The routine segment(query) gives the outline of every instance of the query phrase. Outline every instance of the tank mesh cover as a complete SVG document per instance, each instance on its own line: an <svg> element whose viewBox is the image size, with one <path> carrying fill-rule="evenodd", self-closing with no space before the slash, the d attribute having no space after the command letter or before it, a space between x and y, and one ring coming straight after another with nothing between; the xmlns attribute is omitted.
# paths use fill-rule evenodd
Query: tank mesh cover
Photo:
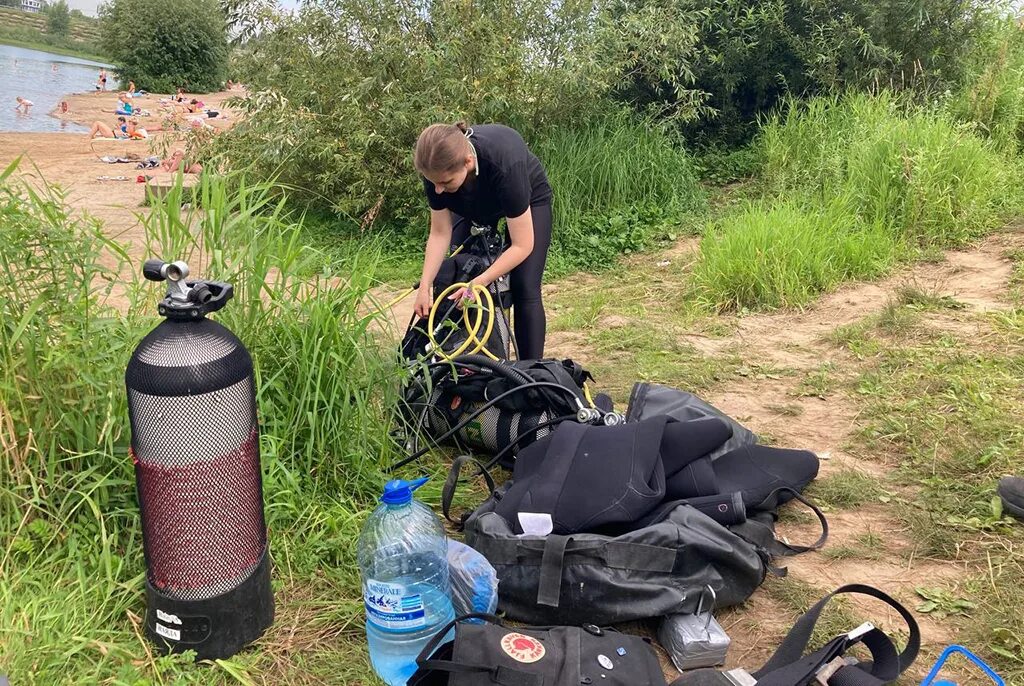
<svg viewBox="0 0 1024 686"><path fill-rule="evenodd" d="M201 600L221 595L242 583L258 567L267 545L260 467L259 442L251 358L239 340L223 326L206 319L195 322L164 321L138 345L126 372L132 441L148 578L154 588L174 599Z"/></svg>

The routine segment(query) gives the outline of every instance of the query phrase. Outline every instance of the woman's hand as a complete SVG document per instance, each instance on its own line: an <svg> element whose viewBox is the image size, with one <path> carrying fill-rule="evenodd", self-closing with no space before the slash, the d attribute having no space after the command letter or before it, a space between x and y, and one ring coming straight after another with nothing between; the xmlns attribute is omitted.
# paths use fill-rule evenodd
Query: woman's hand
<svg viewBox="0 0 1024 686"><path fill-rule="evenodd" d="M418 289L414 307L414 311L420 318L428 318L433 302L432 286L428 285L424 287L422 286Z"/></svg>
<svg viewBox="0 0 1024 686"><path fill-rule="evenodd" d="M476 299L473 291L473 287L478 286L482 286L486 287L489 284L481 283L479 280L480 276L471 281L469 286L458 289L457 291L448 297L448 300L454 300L458 309L462 309L464 301L468 300L472 301Z"/></svg>
<svg viewBox="0 0 1024 686"><path fill-rule="evenodd" d="M475 297L470 287L463 287L448 297L448 300L456 301L456 307L461 310L463 306L463 301L468 300L474 300Z"/></svg>

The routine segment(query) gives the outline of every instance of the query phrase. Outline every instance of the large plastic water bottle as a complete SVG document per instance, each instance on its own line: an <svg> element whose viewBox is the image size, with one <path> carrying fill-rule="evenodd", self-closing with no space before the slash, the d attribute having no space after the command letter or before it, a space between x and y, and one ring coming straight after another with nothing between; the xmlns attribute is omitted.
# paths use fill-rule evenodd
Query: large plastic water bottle
<svg viewBox="0 0 1024 686"><path fill-rule="evenodd" d="M358 544L358 554L367 621L366 627L370 656L375 671L390 686L404 686L416 668L415 660L430 638L454 618L447 559L447 540L441 522L429 507L413 499L412 492L426 482L426 477L411 482L396 480L386 483L381 501L364 526Z"/></svg>

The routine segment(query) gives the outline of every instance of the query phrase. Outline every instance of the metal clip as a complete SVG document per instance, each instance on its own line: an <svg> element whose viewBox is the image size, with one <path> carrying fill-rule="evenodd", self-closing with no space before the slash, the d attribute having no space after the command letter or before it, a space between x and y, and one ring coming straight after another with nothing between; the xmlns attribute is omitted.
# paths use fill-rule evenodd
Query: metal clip
<svg viewBox="0 0 1024 686"><path fill-rule="evenodd" d="M875 629L875 626L870 622L864 622L864 623L851 631L847 634L847 638L851 641L856 641L858 640L871 631Z"/></svg>
<svg viewBox="0 0 1024 686"><path fill-rule="evenodd" d="M831 677L842 668L848 665L842 656L835 658L831 661L819 669L815 675L815 682L821 686L829 686L828 682Z"/></svg>
<svg viewBox="0 0 1024 686"><path fill-rule="evenodd" d="M708 584L702 592L698 602L698 606L695 613L698 617L703 613L703 609L705 596L705 591L709 592L711 596L711 606L709 610L707 610L707 619L704 626L705 634L710 637L709 627L713 618L713 611L717 603L717 596L712 586Z"/></svg>

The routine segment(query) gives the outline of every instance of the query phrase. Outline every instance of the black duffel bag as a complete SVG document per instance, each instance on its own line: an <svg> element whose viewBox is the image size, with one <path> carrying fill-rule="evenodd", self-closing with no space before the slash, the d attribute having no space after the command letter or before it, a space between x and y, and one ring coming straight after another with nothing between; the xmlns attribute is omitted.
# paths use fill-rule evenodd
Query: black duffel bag
<svg viewBox="0 0 1024 686"><path fill-rule="evenodd" d="M642 638L591 625L583 627L566 626L507 628L497 616L486 614L473 614L460 617L439 631L417 658L418 669L408 681L406 686L578 686L589 684L596 686L666 686L659 662L651 646ZM454 626L455 639L437 647ZM468 623L468 619L482 619L484 623Z"/></svg>
<svg viewBox="0 0 1024 686"><path fill-rule="evenodd" d="M722 608L744 602L763 581L767 571L768 554L688 504L681 504L663 513L661 518L638 529L614 536L586 533L567 535L517 535L505 519L492 510L508 486L508 482L466 520L465 542L482 553L495 568L500 581L499 608L514 620L542 624L610 624L671 614L695 612L700 591L711 584Z"/></svg>

